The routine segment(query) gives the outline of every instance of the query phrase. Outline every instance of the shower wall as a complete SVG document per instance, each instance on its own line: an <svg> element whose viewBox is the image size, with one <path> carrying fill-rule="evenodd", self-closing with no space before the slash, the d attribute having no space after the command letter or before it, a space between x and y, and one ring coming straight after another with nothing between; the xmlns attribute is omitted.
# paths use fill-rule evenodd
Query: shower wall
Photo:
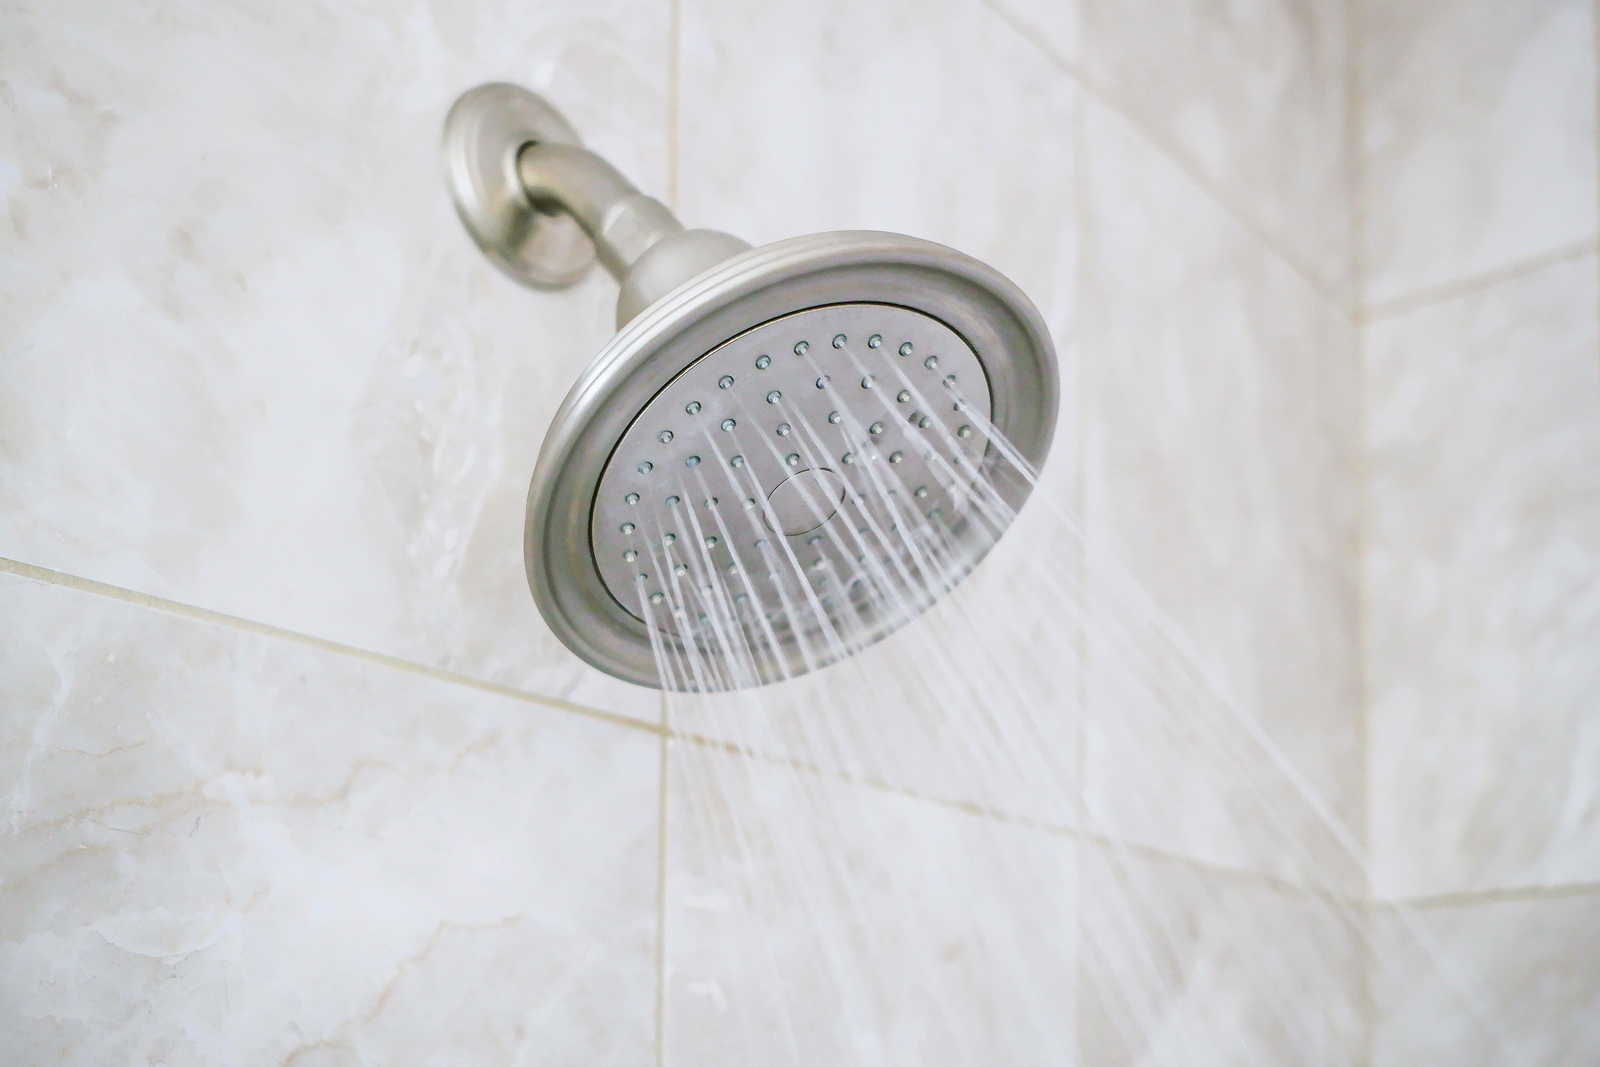
<svg viewBox="0 0 1600 1067"><path fill-rule="evenodd" d="M1600 288L1594 6L1585 0L1437 0L1365 4L1360 17L1362 113L1359 280L1365 453L1362 587L1375 956L1375 1064L1592 1063L1600 1059L1600 582Z"/></svg>
<svg viewBox="0 0 1600 1067"><path fill-rule="evenodd" d="M1204 0L835 0L799 6L696 0L258 5L235 0L148 7L22 2L0 12L0 764L0 1028L14 1062L711 1064L752 1062L802 1035L812 1062L1027 1063L1264 1062L1470 1062L1423 1046L1438 973L1368 900L1429 899L1429 921L1487 929L1463 967L1494 967L1497 943L1529 974L1594 927L1593 800L1584 792L1584 711L1594 708L1593 597L1595 433L1593 62L1586 5L1456 5ZM674 703L584 668L549 635L527 595L520 564L522 503L542 432L573 378L609 336L614 285L598 274L559 294L523 291L496 274L460 231L438 175L438 127L461 89L500 78L547 93L595 148L684 217L759 242L814 230L867 226L931 237L995 264L1039 303L1063 357L1063 426L1034 507L956 603L1024 638L953 646L914 626L855 663L775 694L745 721L755 753L716 746L716 702ZM1136 582L1213 695L1192 717L1154 699L1118 648L1040 593L1041 555L1124 608ZM973 770L954 738L993 694L946 690L920 715L940 660L1020 688L1042 710L1037 762L1072 785L1069 798ZM822 746L796 723L822 705L897 724L887 750ZM842 952L819 979L793 963L869 929L876 956ZM969 961L1001 942L1015 983L998 987ZM1027 995L1040 1009L1032 1029L1006 1029L1004 1008ZM732 813L760 813L761 841L743 839ZM932 1025L920 992L952 989ZM1487 604L1498 629L1465 622Z"/></svg>

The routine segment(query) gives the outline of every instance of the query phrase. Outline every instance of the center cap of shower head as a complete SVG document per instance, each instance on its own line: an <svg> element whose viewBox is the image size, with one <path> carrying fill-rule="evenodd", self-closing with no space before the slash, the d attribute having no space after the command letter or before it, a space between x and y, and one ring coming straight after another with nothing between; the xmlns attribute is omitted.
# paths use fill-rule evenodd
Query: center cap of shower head
<svg viewBox="0 0 1600 1067"><path fill-rule="evenodd" d="M934 561L948 562L950 529L963 520L986 447L991 398L985 367L970 346L944 322L918 311L886 304L842 304L802 310L742 332L689 365L641 410L612 452L594 499L590 537L599 574L617 603L647 625L678 639L763 643L899 625L884 616L921 610Z"/></svg>
<svg viewBox="0 0 1600 1067"><path fill-rule="evenodd" d="M768 505L765 517L767 527L790 537L809 533L820 528L836 515L846 492L846 483L832 471L824 469L807 470L794 474L775 488L768 497Z"/></svg>

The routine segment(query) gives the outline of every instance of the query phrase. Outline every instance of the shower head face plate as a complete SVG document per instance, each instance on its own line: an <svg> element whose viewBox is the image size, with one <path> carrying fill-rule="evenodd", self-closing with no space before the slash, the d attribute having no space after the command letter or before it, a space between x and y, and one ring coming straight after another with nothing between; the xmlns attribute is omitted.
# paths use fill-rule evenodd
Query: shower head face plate
<svg viewBox="0 0 1600 1067"><path fill-rule="evenodd" d="M566 647L604 672L643 685L722 689L729 681L662 680L655 655L706 647L706 626L735 616L759 626L765 639L749 647L750 670L733 685L763 684L818 668L894 632L940 595L915 575L870 603L850 596L855 578L874 565L862 545L899 546L877 557L878 588L942 526L945 588L976 565L994 538L966 518L966 486L981 475L987 492L1015 512L1032 486L982 433L990 427L1027 466L1042 467L1054 432L1060 385L1049 333L1027 296L992 268L949 248L897 234L849 230L789 239L733 256L658 300L624 327L581 375L548 430L530 486L524 549L530 587L543 617ZM807 629L842 614L853 632L847 647L818 648Z"/></svg>
<svg viewBox="0 0 1600 1067"><path fill-rule="evenodd" d="M599 482L590 533L596 567L620 608L678 640L720 640L714 631L738 628L742 644L818 636L824 627L874 640L920 610L926 595L920 560L943 555L943 531L962 516L985 455L991 403L987 375L975 352L949 326L919 311L885 304L847 304L808 309L748 330L696 360L650 401L620 440Z"/></svg>

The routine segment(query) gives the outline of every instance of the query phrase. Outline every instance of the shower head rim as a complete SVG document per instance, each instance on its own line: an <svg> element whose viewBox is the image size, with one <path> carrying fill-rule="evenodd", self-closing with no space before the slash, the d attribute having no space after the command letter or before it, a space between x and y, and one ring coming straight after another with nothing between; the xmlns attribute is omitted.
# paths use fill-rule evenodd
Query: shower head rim
<svg viewBox="0 0 1600 1067"><path fill-rule="evenodd" d="M1038 311L1019 288L994 269L958 251L925 240L879 231L837 231L789 239L747 251L696 277L657 302L622 329L582 373L551 423L530 486L524 544L528 582L542 615L557 637L584 661L613 676L652 688L659 684L648 632L638 618L613 600L594 563L588 534L594 495L616 443L647 403L695 361L758 324L817 306L876 303L903 306L941 320L965 338L989 367L997 401L993 420L1034 468L1043 464L1054 432L1059 385L1053 345ZM1019 508L1029 488L1019 478L1000 490ZM997 359L996 348L1014 354Z"/></svg>

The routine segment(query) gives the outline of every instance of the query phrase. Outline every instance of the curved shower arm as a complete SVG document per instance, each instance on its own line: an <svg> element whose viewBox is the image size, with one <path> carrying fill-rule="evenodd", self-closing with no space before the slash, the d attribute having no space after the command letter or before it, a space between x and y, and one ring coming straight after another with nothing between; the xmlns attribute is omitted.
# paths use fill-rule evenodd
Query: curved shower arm
<svg viewBox="0 0 1600 1067"><path fill-rule="evenodd" d="M619 282L624 281L630 268L659 240L685 230L668 208L655 199L643 194L601 156L575 144L534 143L526 145L517 156L517 172L526 195L537 207L561 209L571 215L594 242L599 260Z"/></svg>
<svg viewBox="0 0 1600 1067"><path fill-rule="evenodd" d="M535 141L522 147L517 156L517 177L531 203L540 210L566 211L592 240L597 256L620 285L616 321L619 329L655 300L713 266L750 248L746 242L718 231L685 228L662 203L643 194L602 157L576 144Z"/></svg>

